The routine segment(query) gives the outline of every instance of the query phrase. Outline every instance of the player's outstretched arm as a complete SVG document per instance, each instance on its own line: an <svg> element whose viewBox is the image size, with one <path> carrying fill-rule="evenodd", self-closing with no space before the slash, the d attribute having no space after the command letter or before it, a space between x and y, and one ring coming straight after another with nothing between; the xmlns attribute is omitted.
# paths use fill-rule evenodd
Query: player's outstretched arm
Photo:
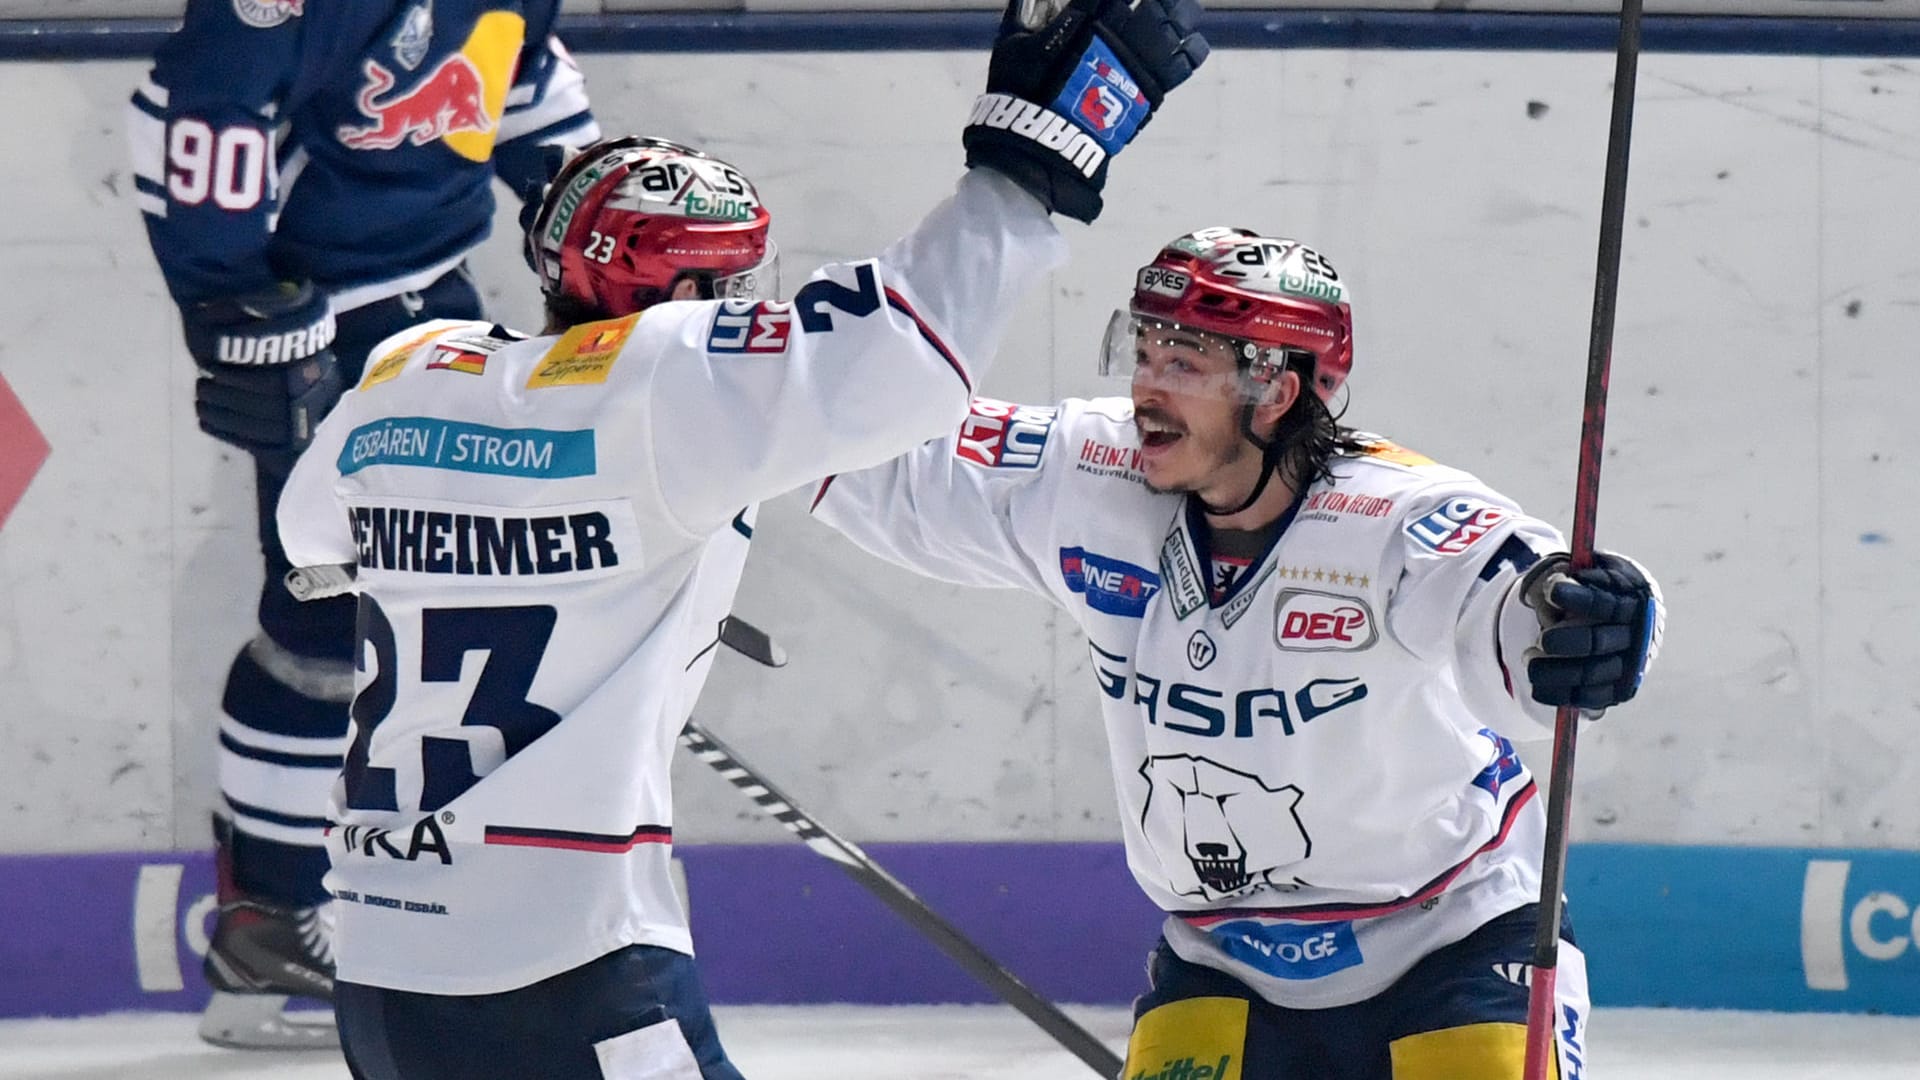
<svg viewBox="0 0 1920 1080"><path fill-rule="evenodd" d="M791 306L726 300L679 318L709 320L704 335L683 331L680 339L705 341L706 363L663 364L655 375L647 428L663 451L701 462L705 468L662 476L663 492L684 523L696 530L740 506L839 473L876 465L956 429L1017 305L1065 258L1065 246L1050 214L1094 217L1109 155L1127 143L1163 97L1204 59L1207 46L1191 25L1200 8L1193 0L1080 0L1030 27L1018 17L1024 0L1012 0L989 66L988 89L962 131L971 168L954 193L877 259L823 268L795 293Z"/></svg>

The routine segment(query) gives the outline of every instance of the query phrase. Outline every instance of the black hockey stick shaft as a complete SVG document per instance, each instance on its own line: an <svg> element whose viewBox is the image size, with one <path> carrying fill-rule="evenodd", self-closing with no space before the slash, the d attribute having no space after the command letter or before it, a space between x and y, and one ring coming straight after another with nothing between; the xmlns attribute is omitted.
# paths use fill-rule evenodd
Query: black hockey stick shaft
<svg viewBox="0 0 1920 1080"><path fill-rule="evenodd" d="M1118 1077L1124 1063L1119 1056L1001 965L941 916L852 842L842 838L807 814L696 720L689 719L680 740L701 761L715 769L762 810L785 826L817 853L839 865L846 874L878 898L979 981L1045 1031L1090 1068L1107 1078Z"/></svg>
<svg viewBox="0 0 1920 1080"><path fill-rule="evenodd" d="M1623 232L1630 143L1640 42L1641 0L1622 0L1602 209L1570 551L1572 567L1579 570L1592 564ZM1525 1080L1546 1080L1554 1054L1557 969L1579 713L1573 706L1560 706L1556 716L1540 897L1529 998Z"/></svg>

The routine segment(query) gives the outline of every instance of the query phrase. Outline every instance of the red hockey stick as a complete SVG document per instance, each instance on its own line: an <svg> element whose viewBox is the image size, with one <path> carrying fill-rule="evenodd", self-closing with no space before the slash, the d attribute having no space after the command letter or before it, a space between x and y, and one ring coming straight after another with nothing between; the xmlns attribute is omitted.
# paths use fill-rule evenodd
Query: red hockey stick
<svg viewBox="0 0 1920 1080"><path fill-rule="evenodd" d="M1574 569L1592 565L1609 375L1618 285L1642 0L1623 0L1603 193L1603 201L1570 554ZM1557 962L1579 711L1573 706L1560 706L1556 718L1539 911L1529 1000L1524 1080L1549 1080L1549 1063L1555 1060Z"/></svg>

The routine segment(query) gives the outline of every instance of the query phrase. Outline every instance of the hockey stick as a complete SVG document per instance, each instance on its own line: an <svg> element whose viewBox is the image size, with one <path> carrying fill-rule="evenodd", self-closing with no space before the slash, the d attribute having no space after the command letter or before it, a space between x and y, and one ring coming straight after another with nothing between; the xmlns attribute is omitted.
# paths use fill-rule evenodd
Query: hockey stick
<svg viewBox="0 0 1920 1080"><path fill-rule="evenodd" d="M1123 1066L1122 1059L982 950L855 845L814 820L695 720L690 718L680 738L694 756L720 773L760 808L804 841L815 852L833 862L1001 998L1031 1020L1092 1069L1105 1077L1117 1077ZM766 663L751 652L744 655Z"/></svg>
<svg viewBox="0 0 1920 1080"><path fill-rule="evenodd" d="M1597 263L1570 555L1573 569L1587 568L1593 562L1595 526L1620 263L1630 142L1640 39L1641 0L1623 0L1617 53ZM1579 709L1561 705L1556 716L1539 910L1529 994L1524 1080L1546 1080L1555 1045L1557 964Z"/></svg>

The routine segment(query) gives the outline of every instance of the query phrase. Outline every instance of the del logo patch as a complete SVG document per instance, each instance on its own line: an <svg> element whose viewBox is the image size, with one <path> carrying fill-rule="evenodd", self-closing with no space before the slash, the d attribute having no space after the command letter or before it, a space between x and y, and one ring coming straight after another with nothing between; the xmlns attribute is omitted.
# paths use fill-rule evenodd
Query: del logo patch
<svg viewBox="0 0 1920 1080"><path fill-rule="evenodd" d="M1038 467L1056 416L1055 408L1018 405L986 398L975 398L959 430L954 454L960 459L982 467L1010 469L1033 469Z"/></svg>
<svg viewBox="0 0 1920 1080"><path fill-rule="evenodd" d="M633 314L620 319L578 325L565 332L530 373L526 385L528 389L568 385L603 384L640 316Z"/></svg>
<svg viewBox="0 0 1920 1080"><path fill-rule="evenodd" d="M1360 598L1307 590L1289 589L1281 592L1277 600L1275 633L1276 643L1281 649L1291 651L1356 651L1368 648L1377 640L1375 621L1368 604Z"/></svg>
<svg viewBox="0 0 1920 1080"><path fill-rule="evenodd" d="M1441 555L1451 556L1463 553L1511 517L1510 512L1477 499L1462 497L1449 500L1428 513L1411 521L1405 528L1406 534L1420 546Z"/></svg>

